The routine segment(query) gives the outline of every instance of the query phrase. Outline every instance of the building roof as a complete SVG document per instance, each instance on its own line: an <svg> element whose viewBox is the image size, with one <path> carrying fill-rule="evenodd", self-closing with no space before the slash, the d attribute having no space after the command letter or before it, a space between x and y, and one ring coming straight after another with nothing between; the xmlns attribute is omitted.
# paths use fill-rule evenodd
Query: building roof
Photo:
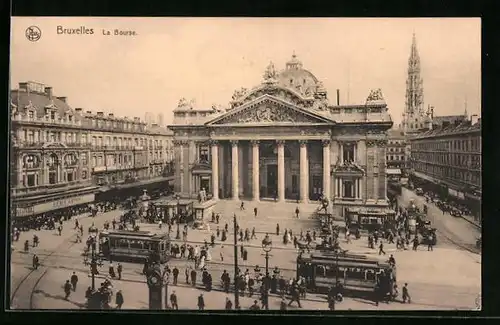
<svg viewBox="0 0 500 325"><path fill-rule="evenodd" d="M420 134L414 137L413 139L429 138L434 137L450 135L477 132L481 132L481 120L472 125L469 120L465 120L462 122L457 124L453 123L442 125Z"/></svg>
<svg viewBox="0 0 500 325"><path fill-rule="evenodd" d="M453 124L457 121L465 121L467 118L467 116L463 115L448 115L446 116L434 116L432 119L432 123L434 124L441 125L445 122L450 122L448 123Z"/></svg>
<svg viewBox="0 0 500 325"><path fill-rule="evenodd" d="M400 129L390 129L387 131L388 139L405 139L404 131Z"/></svg>
<svg viewBox="0 0 500 325"><path fill-rule="evenodd" d="M34 108L35 112L38 117L43 117L46 115L45 108L55 108L60 116L64 116L65 113L69 113L74 114L74 110L64 101L54 96L51 98L45 93L15 89L17 90L11 90L11 100L12 104L16 106L19 111L21 111L27 108Z"/></svg>

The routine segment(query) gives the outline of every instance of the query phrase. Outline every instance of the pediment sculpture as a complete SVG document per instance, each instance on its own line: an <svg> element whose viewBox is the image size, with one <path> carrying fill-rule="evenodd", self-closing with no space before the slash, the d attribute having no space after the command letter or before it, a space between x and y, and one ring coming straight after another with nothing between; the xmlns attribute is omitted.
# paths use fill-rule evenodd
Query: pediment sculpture
<svg viewBox="0 0 500 325"><path fill-rule="evenodd" d="M261 105L263 106L249 108L236 114L220 120L217 124L235 123L308 123L317 123L318 121L311 117L289 108L270 105Z"/></svg>
<svg viewBox="0 0 500 325"><path fill-rule="evenodd" d="M276 79L276 71L273 62L269 62L271 63L268 65L264 74L264 80Z"/></svg>
<svg viewBox="0 0 500 325"><path fill-rule="evenodd" d="M247 88L242 87L239 89L235 90L232 96L232 101L237 100L242 97L244 96L247 91Z"/></svg>
<svg viewBox="0 0 500 325"><path fill-rule="evenodd" d="M381 89L379 88L377 89L375 89L371 90L369 95L367 98L367 102L370 101L382 101L384 100Z"/></svg>
<svg viewBox="0 0 500 325"><path fill-rule="evenodd" d="M195 99L189 100L188 102L186 98L183 97L179 100L177 108L186 108L193 109L193 108L195 104Z"/></svg>

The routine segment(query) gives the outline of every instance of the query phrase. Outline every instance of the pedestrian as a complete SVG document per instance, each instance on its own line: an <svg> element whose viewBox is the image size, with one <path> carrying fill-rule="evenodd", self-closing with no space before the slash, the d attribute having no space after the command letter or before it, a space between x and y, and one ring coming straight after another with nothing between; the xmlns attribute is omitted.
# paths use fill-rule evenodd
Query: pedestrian
<svg viewBox="0 0 500 325"><path fill-rule="evenodd" d="M384 250L384 246L382 241L381 240L379 247L379 255L383 255L382 254L386 255L386 252Z"/></svg>
<svg viewBox="0 0 500 325"><path fill-rule="evenodd" d="M225 246L221 246L220 257L221 262L224 261L224 258L222 250L224 247Z"/></svg>
<svg viewBox="0 0 500 325"><path fill-rule="evenodd" d="M284 297L282 297L280 304L280 310L287 310L287 308L288 306Z"/></svg>
<svg viewBox="0 0 500 325"><path fill-rule="evenodd" d="M72 290L75 291L76 291L76 289L78 281L78 277L74 271L70 279L72 286Z"/></svg>
<svg viewBox="0 0 500 325"><path fill-rule="evenodd" d="M245 210L244 203L242 200L240 207L240 210Z"/></svg>
<svg viewBox="0 0 500 325"><path fill-rule="evenodd" d="M69 280L66 280L66 283L64 285L65 298L63 299L68 300L69 297L71 293L72 285L71 285Z"/></svg>
<svg viewBox="0 0 500 325"><path fill-rule="evenodd" d="M196 285L196 279L197 273L195 269L192 269L191 272L191 283L194 288Z"/></svg>
<svg viewBox="0 0 500 325"><path fill-rule="evenodd" d="M430 234L427 239L428 241L428 251L433 251L433 236L434 235Z"/></svg>
<svg viewBox="0 0 500 325"><path fill-rule="evenodd" d="M258 213L257 207L255 207L254 210L254 216L257 217L257 213Z"/></svg>
<svg viewBox="0 0 500 325"><path fill-rule="evenodd" d="M172 271L173 279L173 285L177 285L178 277L179 273L179 269L178 271L177 267L174 267Z"/></svg>
<svg viewBox="0 0 500 325"><path fill-rule="evenodd" d="M33 269L37 269L39 265L39 259L37 255L35 254L34 253L33 258L32 265L33 263Z"/></svg>
<svg viewBox="0 0 500 325"><path fill-rule="evenodd" d="M276 228L276 235L279 235L280 233L280 228L279 223L277 223Z"/></svg>
<svg viewBox="0 0 500 325"><path fill-rule="evenodd" d="M228 297L226 297L225 310L232 310L233 303L232 302Z"/></svg>
<svg viewBox="0 0 500 325"><path fill-rule="evenodd" d="M185 278L186 284L187 284L191 283L189 282L190 272L190 267L187 267L185 271Z"/></svg>
<svg viewBox="0 0 500 325"><path fill-rule="evenodd" d="M116 309L121 309L121 308L124 303L124 298L121 290L118 290L116 294L115 300L116 306L117 304Z"/></svg>
<svg viewBox="0 0 500 325"><path fill-rule="evenodd" d="M121 280L122 276L122 271L123 269L121 264L119 262L117 266L118 280Z"/></svg>
<svg viewBox="0 0 500 325"><path fill-rule="evenodd" d="M203 293L201 293L198 297L198 309L200 310L204 310L205 305Z"/></svg>
<svg viewBox="0 0 500 325"><path fill-rule="evenodd" d="M178 310L178 302L177 298L176 293L174 290L170 296L171 308L175 310Z"/></svg>
<svg viewBox="0 0 500 325"><path fill-rule="evenodd" d="M402 295L403 303L406 303L407 300L409 304L410 302L411 304L411 298L409 294L408 287L408 283L405 283L403 288L402 291Z"/></svg>
<svg viewBox="0 0 500 325"><path fill-rule="evenodd" d="M412 250L415 251L417 251L419 243L418 237L416 235L413 241L413 246Z"/></svg>
<svg viewBox="0 0 500 325"><path fill-rule="evenodd" d="M254 304L248 309L253 310L260 310L260 308L258 304L258 301L256 300L254 300Z"/></svg>
<svg viewBox="0 0 500 325"><path fill-rule="evenodd" d="M299 212L300 212L298 207L296 207L295 212L297 220L299 217Z"/></svg>

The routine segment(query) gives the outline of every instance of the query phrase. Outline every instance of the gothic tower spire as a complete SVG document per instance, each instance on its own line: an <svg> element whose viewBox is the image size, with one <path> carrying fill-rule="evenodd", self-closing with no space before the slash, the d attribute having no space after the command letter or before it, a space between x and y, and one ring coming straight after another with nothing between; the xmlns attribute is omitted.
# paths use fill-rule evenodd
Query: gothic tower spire
<svg viewBox="0 0 500 325"><path fill-rule="evenodd" d="M424 107L423 81L420 72L421 72L420 57L418 52L415 33L413 33L410 55L408 61L408 65L406 85L406 94L405 109L403 115L403 130L411 132L422 128L423 119L425 115Z"/></svg>

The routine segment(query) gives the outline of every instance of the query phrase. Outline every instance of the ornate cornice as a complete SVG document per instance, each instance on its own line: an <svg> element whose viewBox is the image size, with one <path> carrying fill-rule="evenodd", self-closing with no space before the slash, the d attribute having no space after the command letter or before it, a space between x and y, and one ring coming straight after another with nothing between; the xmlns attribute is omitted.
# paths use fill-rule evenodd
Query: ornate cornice
<svg viewBox="0 0 500 325"><path fill-rule="evenodd" d="M322 142L323 147L329 147L331 144L331 139L323 139Z"/></svg>
<svg viewBox="0 0 500 325"><path fill-rule="evenodd" d="M185 140L174 140L173 142L174 146L185 146L189 144L189 141Z"/></svg>
<svg viewBox="0 0 500 325"><path fill-rule="evenodd" d="M366 142L366 146L369 147L375 147L377 145L377 141L375 140L367 140Z"/></svg>
<svg viewBox="0 0 500 325"><path fill-rule="evenodd" d="M308 140L299 140L300 147L301 146L306 146L308 142Z"/></svg>
<svg viewBox="0 0 500 325"><path fill-rule="evenodd" d="M232 146L234 147L238 146L238 140L230 140Z"/></svg>
<svg viewBox="0 0 500 325"><path fill-rule="evenodd" d="M217 146L219 145L219 141L217 140L209 140L210 145L213 146Z"/></svg>
<svg viewBox="0 0 500 325"><path fill-rule="evenodd" d="M251 140L252 147L253 146L259 146L260 142L259 140Z"/></svg>

